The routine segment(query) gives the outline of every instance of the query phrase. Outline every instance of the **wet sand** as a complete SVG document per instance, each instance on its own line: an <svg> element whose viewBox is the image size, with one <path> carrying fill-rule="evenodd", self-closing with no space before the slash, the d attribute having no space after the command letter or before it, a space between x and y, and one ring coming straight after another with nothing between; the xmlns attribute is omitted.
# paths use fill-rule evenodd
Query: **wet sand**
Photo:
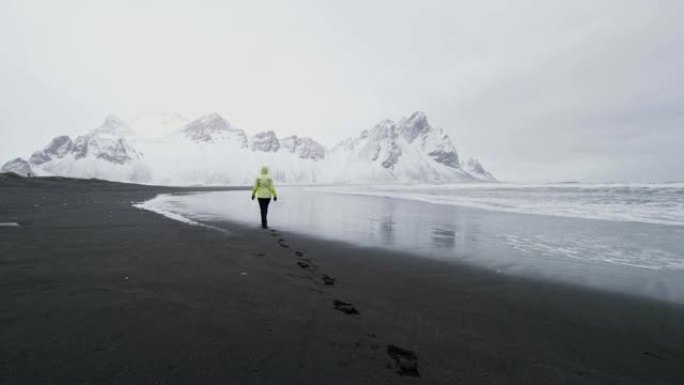
<svg viewBox="0 0 684 385"><path fill-rule="evenodd" d="M159 193L184 190L65 179L19 179L0 175L0 222L18 222L19 227L0 227L0 383L16 384L56 383L259 384L529 384L681 383L684 378L684 306L604 293L533 280L508 277L460 265L404 255L400 253L308 238L278 229L268 231L222 222L228 233L185 224L133 207L131 203L149 199Z"/></svg>

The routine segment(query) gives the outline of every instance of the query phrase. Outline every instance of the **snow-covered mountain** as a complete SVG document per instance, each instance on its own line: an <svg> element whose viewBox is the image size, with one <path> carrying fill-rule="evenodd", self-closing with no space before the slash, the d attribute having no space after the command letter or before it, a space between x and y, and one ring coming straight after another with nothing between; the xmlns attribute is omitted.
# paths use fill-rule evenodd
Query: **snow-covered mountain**
<svg viewBox="0 0 684 385"><path fill-rule="evenodd" d="M186 138L198 143L208 143L220 141L233 142L239 144L239 148L247 148L248 143L246 134L243 130L235 128L218 114L214 113L202 117L183 126L180 131Z"/></svg>
<svg viewBox="0 0 684 385"><path fill-rule="evenodd" d="M11 160L4 164L2 168L2 172L9 172L25 176L32 176L32 170L30 164L25 160L21 158L16 158Z"/></svg>
<svg viewBox="0 0 684 385"><path fill-rule="evenodd" d="M472 175L477 175L479 179L486 180L495 181L494 176L483 168L479 161L473 158L469 158L465 166L465 171Z"/></svg>
<svg viewBox="0 0 684 385"><path fill-rule="evenodd" d="M209 114L189 122L179 115L158 113L139 115L127 122L111 115L97 128L72 140L69 136L57 136L44 149L35 152L27 159L17 158L6 163L1 170L21 174L54 175L155 184L180 185L244 184L250 183L258 169L265 164L270 166L272 175L277 181L291 183L330 183L413 182L438 183L472 181L493 181L494 177L484 169L478 161L473 159L462 165L453 143L442 129L431 127L423 113L417 112L397 122L383 120L371 129L362 131L359 136L347 139L329 150L311 138L296 136L281 138L272 130L249 135L241 129L235 127L218 114Z"/></svg>
<svg viewBox="0 0 684 385"><path fill-rule="evenodd" d="M470 173L462 169L456 150L448 136L440 129L431 127L423 113L417 112L407 118L403 118L397 123L390 120L383 120L370 130L365 130L357 137L342 142L330 151L329 158L332 164L338 165L334 179L338 181L346 181L353 182L357 180L389 182L397 181L426 182L450 182L480 180L493 180L491 176L481 173Z"/></svg>
<svg viewBox="0 0 684 385"><path fill-rule="evenodd" d="M142 160L142 154L131 145L128 138L136 138L135 134L126 123L111 114L105 120L102 125L85 135L78 136L74 139L68 136L59 136L55 138L43 149L35 152L30 156L28 161L30 172L34 175L55 175L88 178L97 178L121 181L127 181L144 183L151 179L151 174ZM9 169L9 163L3 166L3 170ZM14 160L14 168L18 160Z"/></svg>
<svg viewBox="0 0 684 385"><path fill-rule="evenodd" d="M305 159L320 160L325 158L325 149L321 144L310 138L300 137L294 135L280 140L280 143L286 151L295 154L300 158Z"/></svg>

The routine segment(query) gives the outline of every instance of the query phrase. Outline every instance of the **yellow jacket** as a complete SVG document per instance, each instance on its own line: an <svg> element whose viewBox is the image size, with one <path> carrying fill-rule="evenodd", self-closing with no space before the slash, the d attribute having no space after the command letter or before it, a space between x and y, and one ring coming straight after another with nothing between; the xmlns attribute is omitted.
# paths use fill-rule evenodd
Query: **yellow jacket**
<svg viewBox="0 0 684 385"><path fill-rule="evenodd" d="M277 194L273 184L272 178L268 174L268 167L263 166L261 170L261 174L256 178L254 186L252 190L252 195L258 198L276 198Z"/></svg>

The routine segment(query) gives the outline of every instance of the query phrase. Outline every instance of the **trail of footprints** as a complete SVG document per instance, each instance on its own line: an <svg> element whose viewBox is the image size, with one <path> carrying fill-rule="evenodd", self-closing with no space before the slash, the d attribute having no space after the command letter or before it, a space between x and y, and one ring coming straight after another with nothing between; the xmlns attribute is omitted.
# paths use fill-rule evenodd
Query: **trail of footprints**
<svg viewBox="0 0 684 385"><path fill-rule="evenodd" d="M392 344L388 344L386 352L393 361L396 372L401 375L405 376L420 377L417 365L418 358L415 352L400 347ZM297 259L296 264L300 269L311 272L314 282L328 286L334 286L337 282L336 278L324 273L320 277L320 281L316 281L314 276L318 269L310 257L306 257L304 252L297 250L293 252ZM360 311L351 303L335 299L333 302L333 309L345 314L353 316L360 316ZM280 247L285 248L290 247L276 230L270 229L270 235L278 239L277 242ZM369 336L376 338L376 335L371 333ZM391 368L393 366L387 365Z"/></svg>

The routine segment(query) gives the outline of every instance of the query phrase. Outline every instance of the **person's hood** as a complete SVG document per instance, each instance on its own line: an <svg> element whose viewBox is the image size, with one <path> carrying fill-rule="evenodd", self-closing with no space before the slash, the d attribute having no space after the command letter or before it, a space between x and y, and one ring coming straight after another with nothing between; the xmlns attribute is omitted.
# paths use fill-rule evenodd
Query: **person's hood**
<svg viewBox="0 0 684 385"><path fill-rule="evenodd" d="M266 166L263 166L261 169L261 174L265 175L268 174L269 170L270 169Z"/></svg>

